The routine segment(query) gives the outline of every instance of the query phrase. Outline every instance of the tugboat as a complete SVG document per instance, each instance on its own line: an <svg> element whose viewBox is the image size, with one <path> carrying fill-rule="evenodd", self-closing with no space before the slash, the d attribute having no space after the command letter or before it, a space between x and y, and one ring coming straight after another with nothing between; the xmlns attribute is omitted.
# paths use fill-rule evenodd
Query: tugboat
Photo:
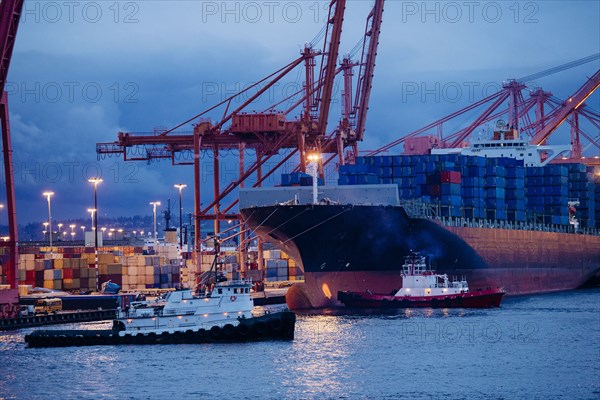
<svg viewBox="0 0 600 400"><path fill-rule="evenodd" d="M125 309L117 308L112 330L39 330L25 336L25 340L29 347L55 347L93 345L137 344L182 343L245 342L263 340L294 340L296 315L288 310L255 317L252 313L254 305L250 293L252 282L248 280L237 280L227 281L224 276L218 274L216 256L210 273L214 278L205 282L196 296L190 288L173 291L154 301L134 301Z"/></svg>
<svg viewBox="0 0 600 400"><path fill-rule="evenodd" d="M505 291L500 288L489 288L471 291L464 276L461 280L450 281L447 274L438 274L428 266L426 258L415 253L406 257L402 269L402 288L389 295L371 293L368 289L365 293L342 291L338 292L338 300L348 307L375 308L408 308L415 307L450 308L486 308L499 307Z"/></svg>
<svg viewBox="0 0 600 400"><path fill-rule="evenodd" d="M152 333L159 335L165 333L172 334L176 332L196 332L201 329L210 329L215 326L220 327L230 324L234 327L243 319L252 318L253 301L250 295L251 281L239 280L217 283L212 291L206 292L199 296L195 296L190 289L186 289L169 292L162 301L152 302L134 302L126 309L117 311L117 317L113 323L113 329L118 332L119 336L143 334L147 335Z"/></svg>

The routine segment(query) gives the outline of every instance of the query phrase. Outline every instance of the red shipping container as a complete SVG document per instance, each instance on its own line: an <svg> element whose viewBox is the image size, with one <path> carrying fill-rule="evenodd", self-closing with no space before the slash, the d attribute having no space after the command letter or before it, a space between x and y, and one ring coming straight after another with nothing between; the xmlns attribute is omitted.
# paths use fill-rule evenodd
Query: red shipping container
<svg viewBox="0 0 600 400"><path fill-rule="evenodd" d="M461 173L456 171L442 171L440 174L440 179L441 183L457 183L457 184L461 183Z"/></svg>
<svg viewBox="0 0 600 400"><path fill-rule="evenodd" d="M31 281L35 283L36 276L35 272L37 271L26 271L26 281Z"/></svg>
<svg viewBox="0 0 600 400"><path fill-rule="evenodd" d="M63 269L63 279L73 279L73 270L69 268L70 269Z"/></svg>

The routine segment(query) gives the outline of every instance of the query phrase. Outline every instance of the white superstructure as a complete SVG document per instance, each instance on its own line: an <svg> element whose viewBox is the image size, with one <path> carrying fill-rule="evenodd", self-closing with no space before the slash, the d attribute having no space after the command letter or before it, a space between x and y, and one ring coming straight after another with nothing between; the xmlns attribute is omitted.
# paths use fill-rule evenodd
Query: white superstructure
<svg viewBox="0 0 600 400"><path fill-rule="evenodd" d="M490 158L499 158L503 157L523 160L525 167L539 167L544 166L563 153L571 150L571 146L567 145L533 145L521 138L519 133L516 129L508 127L502 120L497 121L495 130L492 138L482 138L474 139L469 147L442 149L431 149L431 154L459 154L469 156L476 156Z"/></svg>
<svg viewBox="0 0 600 400"><path fill-rule="evenodd" d="M469 292L468 284L464 278L459 281L450 282L448 278L447 274L437 274L428 268L425 256L412 255L406 257L405 262L402 267L402 288L394 295L398 297L413 296L418 296L422 297L431 296L449 295Z"/></svg>
<svg viewBox="0 0 600 400"><path fill-rule="evenodd" d="M188 289L174 291L167 294L163 302L134 302L128 309L118 311L116 323L123 329L119 332L120 336L152 333L159 335L165 332L170 333L191 331L195 332L201 329L209 330L214 326L222 327L227 324L231 324L235 326L239 323L238 318L252 318L253 301L250 295L251 282L244 280L218 283L211 292L201 296L196 296Z"/></svg>

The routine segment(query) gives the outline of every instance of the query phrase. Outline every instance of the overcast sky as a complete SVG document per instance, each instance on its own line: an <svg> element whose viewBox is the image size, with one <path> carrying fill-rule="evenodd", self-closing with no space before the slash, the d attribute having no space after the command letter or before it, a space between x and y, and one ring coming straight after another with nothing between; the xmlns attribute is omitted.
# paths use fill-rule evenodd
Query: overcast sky
<svg viewBox="0 0 600 400"><path fill-rule="evenodd" d="M173 183L184 182L191 186L183 192L186 212L192 209L192 168L164 163L124 162L118 158L97 161L95 143L116 141L118 131L151 131L156 127L172 127L295 59L306 42L311 42L326 20L327 1L276 2L168 1L26 1L6 89L9 93L19 223L47 218L42 190L54 190L53 213L56 219L82 217L93 202L93 191L86 178L100 172L105 181L99 188L100 213L112 217L152 213L148 201L178 198ZM600 52L600 1L447 2L387 1L365 140L360 149L374 149L493 92L505 79L521 77ZM536 84L564 99L600 67L598 61L538 80ZM363 35L366 16L372 5L372 1L348 1L340 53L347 53ZM295 73L262 101L280 101L284 92L295 85ZM208 168L203 179L203 203L209 202L212 183ZM225 161L222 185L235 177L236 163ZM444 128L451 131L476 117L472 112ZM339 90L335 93L331 122L339 119ZM600 94L596 93L586 102L599 111ZM553 142L566 141L566 129ZM209 115L218 120L222 111ZM589 128L590 133L597 137L599 131Z"/></svg>

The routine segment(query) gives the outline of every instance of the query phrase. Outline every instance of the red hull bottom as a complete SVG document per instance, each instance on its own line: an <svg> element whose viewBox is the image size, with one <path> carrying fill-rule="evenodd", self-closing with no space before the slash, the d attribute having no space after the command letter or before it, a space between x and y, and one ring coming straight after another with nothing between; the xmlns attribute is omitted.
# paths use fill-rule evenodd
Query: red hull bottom
<svg viewBox="0 0 600 400"><path fill-rule="evenodd" d="M405 296L401 297L386 295L351 292L338 292L338 300L348 307L367 308L422 308L426 307L439 308L491 308L500 306L502 298L505 293L500 289L487 289L485 290L466 293L438 296L416 297L409 297Z"/></svg>

